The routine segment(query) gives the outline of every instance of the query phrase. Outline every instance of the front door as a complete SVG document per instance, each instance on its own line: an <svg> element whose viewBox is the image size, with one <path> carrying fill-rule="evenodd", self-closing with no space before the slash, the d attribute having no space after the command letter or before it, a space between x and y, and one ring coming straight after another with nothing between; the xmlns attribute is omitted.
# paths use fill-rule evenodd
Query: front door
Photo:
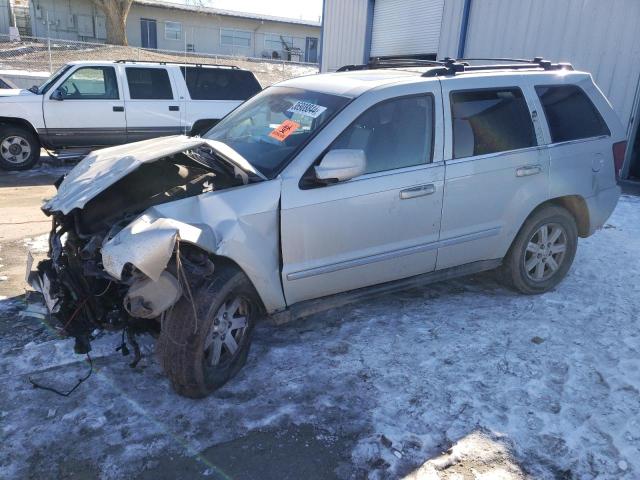
<svg viewBox="0 0 640 480"><path fill-rule="evenodd" d="M156 20L150 19L140 18L141 30L141 48L157 49L157 25Z"/></svg>
<svg viewBox="0 0 640 480"><path fill-rule="evenodd" d="M544 143L538 118L533 121L534 106L528 102L522 89L512 83L514 78L501 79L497 77L477 78L465 78L461 76L443 82L443 92L447 130L447 140L445 149L446 175L440 243L437 268L441 269L477 261L502 259L527 216L540 204L549 198L549 155L546 148L538 146ZM527 95L531 100L534 94L531 88Z"/></svg>
<svg viewBox="0 0 640 480"><path fill-rule="evenodd" d="M430 272L435 268L442 205L444 166L441 160L442 140L433 132L441 132L441 106L439 92L435 90L384 101L367 108L327 149L356 149L365 151L367 166L365 174L350 180L326 186L310 186L286 181L283 185L281 217L283 267L282 278L287 304Z"/></svg>
<svg viewBox="0 0 640 480"><path fill-rule="evenodd" d="M126 142L126 120L122 90L114 66L81 66L73 71L43 96L43 110L48 142L51 146L58 148L66 147L107 146Z"/></svg>

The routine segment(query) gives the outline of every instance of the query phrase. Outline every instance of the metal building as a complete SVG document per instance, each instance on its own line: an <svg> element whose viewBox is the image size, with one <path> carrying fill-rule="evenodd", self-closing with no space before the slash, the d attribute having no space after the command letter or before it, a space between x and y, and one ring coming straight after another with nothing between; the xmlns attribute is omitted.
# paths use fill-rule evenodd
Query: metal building
<svg viewBox="0 0 640 480"><path fill-rule="evenodd" d="M503 57L530 58L541 56L555 61L570 62L578 69L591 72L596 82L609 99L628 130L629 142L627 158L622 173L623 178L634 176L640 178L640 136L638 132L638 116L640 68L640 0L391 0L324 0L321 71L333 71L343 65L365 63L372 57L407 56L431 59L449 57Z"/></svg>

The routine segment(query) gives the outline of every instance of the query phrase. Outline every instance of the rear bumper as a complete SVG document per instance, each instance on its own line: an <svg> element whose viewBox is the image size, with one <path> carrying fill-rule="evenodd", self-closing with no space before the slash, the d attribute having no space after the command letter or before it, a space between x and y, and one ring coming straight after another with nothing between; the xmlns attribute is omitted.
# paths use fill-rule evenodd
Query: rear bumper
<svg viewBox="0 0 640 480"><path fill-rule="evenodd" d="M589 211L590 226L589 231L589 236L599 229L602 228L614 210L618 202L621 192L620 186L617 186L601 191L592 197L586 199L587 204Z"/></svg>

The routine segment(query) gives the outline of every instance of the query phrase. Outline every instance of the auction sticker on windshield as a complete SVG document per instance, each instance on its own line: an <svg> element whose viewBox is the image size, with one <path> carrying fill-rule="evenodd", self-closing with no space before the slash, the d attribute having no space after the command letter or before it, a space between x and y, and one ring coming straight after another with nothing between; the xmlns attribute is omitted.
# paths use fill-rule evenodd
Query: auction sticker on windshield
<svg viewBox="0 0 640 480"><path fill-rule="evenodd" d="M283 141L301 126L298 123L288 119L285 120L272 131L269 136L281 142Z"/></svg>
<svg viewBox="0 0 640 480"><path fill-rule="evenodd" d="M326 109L326 107L307 102L302 101L298 101L286 111L290 112L296 114L296 113L305 116L310 117L315 119L323 113Z"/></svg>

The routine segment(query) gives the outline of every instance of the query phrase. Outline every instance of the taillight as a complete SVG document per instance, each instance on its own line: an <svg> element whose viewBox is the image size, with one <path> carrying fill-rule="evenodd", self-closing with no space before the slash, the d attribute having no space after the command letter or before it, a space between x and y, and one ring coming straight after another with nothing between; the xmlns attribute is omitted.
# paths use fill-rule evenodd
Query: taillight
<svg viewBox="0 0 640 480"><path fill-rule="evenodd" d="M613 144L613 154L615 173L616 177L620 177L621 171L623 166L626 150L627 145L627 141L617 142L617 143Z"/></svg>

